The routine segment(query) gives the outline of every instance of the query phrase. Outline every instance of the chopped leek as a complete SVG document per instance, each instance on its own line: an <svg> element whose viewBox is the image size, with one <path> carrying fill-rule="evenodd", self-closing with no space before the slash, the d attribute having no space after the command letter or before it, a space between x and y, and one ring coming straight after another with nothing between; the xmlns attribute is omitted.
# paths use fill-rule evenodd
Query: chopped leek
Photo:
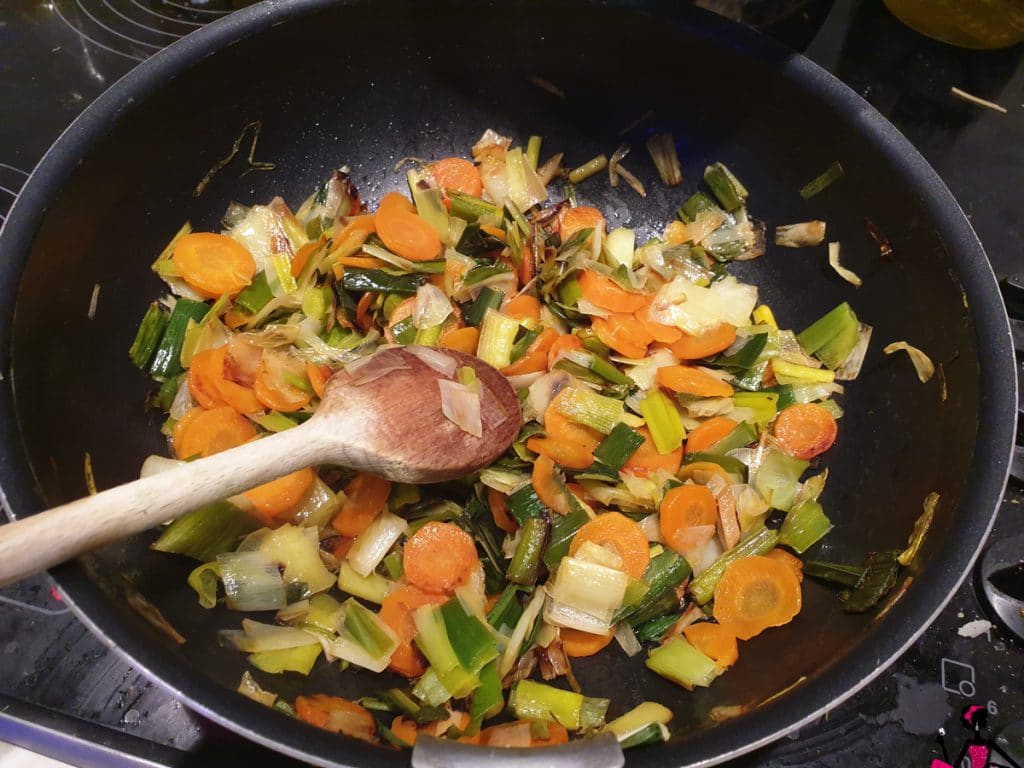
<svg viewBox="0 0 1024 768"><path fill-rule="evenodd" d="M645 701L621 716L606 724L601 731L613 733L621 742L645 728L653 724L664 725L672 721L673 713L668 708L658 703L650 701Z"/></svg>
<svg viewBox="0 0 1024 768"><path fill-rule="evenodd" d="M671 550L666 550L651 559L642 579L649 587L636 603L624 605L614 616L615 621L629 620L634 621L635 616L642 616L659 602L666 594L671 593L691 574L691 568L685 559Z"/></svg>
<svg viewBox="0 0 1024 768"><path fill-rule="evenodd" d="M661 454L667 454L679 449L686 434L679 412L672 400L659 389L655 388L649 391L646 397L640 404L640 410L646 422L657 451Z"/></svg>
<svg viewBox="0 0 1024 768"><path fill-rule="evenodd" d="M623 266L631 270L634 266L635 246L635 234L634 230L620 227L610 231L604 240L602 247L609 263L612 267Z"/></svg>
<svg viewBox="0 0 1024 768"><path fill-rule="evenodd" d="M516 584L533 586L537 580L545 542L548 532L548 522L542 517L531 517L523 523L518 544L506 575L509 581Z"/></svg>
<svg viewBox="0 0 1024 768"><path fill-rule="evenodd" d="M816 500L808 499L792 508L787 515L779 532L779 542L802 554L825 535L832 528L832 524L824 513L822 506Z"/></svg>
<svg viewBox="0 0 1024 768"><path fill-rule="evenodd" d="M481 327L477 351L477 355L480 359L499 370L510 365L512 349L520 326L518 321L490 308L485 314Z"/></svg>
<svg viewBox="0 0 1024 768"><path fill-rule="evenodd" d="M570 504L570 512L565 515L552 515L550 534L543 556L544 564L551 570L556 569L563 558L568 552L572 539L576 533L590 518L583 508L571 497Z"/></svg>
<svg viewBox="0 0 1024 768"><path fill-rule="evenodd" d="M595 460L617 472L628 460L644 442L644 437L638 432L622 422L615 425L594 451Z"/></svg>
<svg viewBox="0 0 1024 768"><path fill-rule="evenodd" d="M803 186L799 192L801 197L806 200L811 198L817 195L843 176L844 170L839 162L835 161L821 174Z"/></svg>
<svg viewBox="0 0 1024 768"><path fill-rule="evenodd" d="M798 490L799 478L809 465L807 461L794 458L780 452L772 450L766 452L755 474L753 483L760 494L772 508L788 511L796 498Z"/></svg>
<svg viewBox="0 0 1024 768"><path fill-rule="evenodd" d="M730 451L746 447L757 440L757 433L754 427L747 422L740 422L733 430L707 448L705 452L718 455L725 455Z"/></svg>
<svg viewBox="0 0 1024 768"><path fill-rule="evenodd" d="M752 411L754 420L759 426L764 427L775 419L777 412L778 392L736 392L733 396L733 402L737 408L748 409Z"/></svg>
<svg viewBox="0 0 1024 768"><path fill-rule="evenodd" d="M481 216L497 218L501 216L501 210L498 206L468 194L453 190L448 193L451 201L451 215L461 218L469 222L476 222Z"/></svg>
<svg viewBox="0 0 1024 768"><path fill-rule="evenodd" d="M501 292L488 287L483 287L473 303L465 312L464 317L467 324L475 326L481 325L488 310L498 310L503 300L504 296Z"/></svg>
<svg viewBox="0 0 1024 768"><path fill-rule="evenodd" d="M296 672L303 675L308 675L322 651L321 645L316 641L309 645L286 649L271 650L254 653L249 656L249 663L262 671L273 674L289 671Z"/></svg>
<svg viewBox="0 0 1024 768"><path fill-rule="evenodd" d="M369 291L394 294L405 296L412 296L416 294L418 287L427 281L428 275L424 274L414 274L398 273L377 269L358 269L353 268L345 270L342 280L338 285L346 290L361 293Z"/></svg>
<svg viewBox="0 0 1024 768"><path fill-rule="evenodd" d="M556 688L529 680L524 680L517 683L509 693L509 705L518 719L526 720L544 720L558 723L569 730L590 730L598 728L604 723L605 714L610 703L609 699L599 699L586 697L581 694Z"/></svg>
<svg viewBox="0 0 1024 768"><path fill-rule="evenodd" d="M182 371L180 359L181 351L190 321L198 323L205 317L210 308L205 303L179 298L174 305L159 343L152 355L149 369L152 376L159 381L175 376Z"/></svg>
<svg viewBox="0 0 1024 768"><path fill-rule="evenodd" d="M814 368L785 361L777 357L772 359L772 369L778 382L782 384L829 383L835 381L835 372L827 368Z"/></svg>
<svg viewBox="0 0 1024 768"><path fill-rule="evenodd" d="M319 542L316 529L310 528L302 528L289 524L285 524L267 533L260 546L260 551L276 563L283 567L283 577L286 582L304 584L308 595L326 590L335 585L336 579L326 567L320 557L319 550Z"/></svg>
<svg viewBox="0 0 1024 768"><path fill-rule="evenodd" d="M385 510L357 537L348 554L348 562L356 573L365 577L375 570L397 541L409 529L406 521Z"/></svg>
<svg viewBox="0 0 1024 768"><path fill-rule="evenodd" d="M367 576L359 575L346 560L340 564L338 579L338 588L345 593L379 604L394 589L394 583L376 573L371 573Z"/></svg>
<svg viewBox="0 0 1024 768"><path fill-rule="evenodd" d="M656 673L690 690L696 687L706 687L725 670L711 659L695 648L682 637L673 636L666 643L651 651L645 665Z"/></svg>
<svg viewBox="0 0 1024 768"><path fill-rule="evenodd" d="M520 525L525 525L529 519L546 517L548 513L547 509L540 500L532 486L527 483L519 488L508 496L507 503L509 513L517 520Z"/></svg>
<svg viewBox="0 0 1024 768"><path fill-rule="evenodd" d="M816 355L828 368L837 369L842 365L856 345L860 335L860 323L848 303L844 302L826 314L798 335L797 338L801 346L807 354Z"/></svg>
<svg viewBox="0 0 1024 768"><path fill-rule="evenodd" d="M517 584L509 583L504 589L487 616L488 623L500 632L506 629L510 631L516 625L523 613L523 609L519 602L519 593L527 591Z"/></svg>
<svg viewBox="0 0 1024 768"><path fill-rule="evenodd" d="M545 612L546 620L558 626L568 626L585 631L607 631L617 610L621 607L629 578L623 571L577 557L566 556L559 565L551 591L552 601L572 608L583 616L570 616L561 612L553 621L551 610Z"/></svg>
<svg viewBox="0 0 1024 768"><path fill-rule="evenodd" d="M676 623L679 619L679 613L672 613L666 615L651 619L635 627L635 632L639 641L644 642L660 642L665 635Z"/></svg>
<svg viewBox="0 0 1024 768"><path fill-rule="evenodd" d="M576 422L592 428L607 436L620 421L624 412L624 406L621 400L603 396L583 387L572 387L564 390L557 403L558 408L561 413Z"/></svg>
<svg viewBox="0 0 1024 768"><path fill-rule="evenodd" d="M526 158L532 169L536 171L539 164L539 159L542 143L542 136L531 135L528 140L526 154Z"/></svg>
<svg viewBox="0 0 1024 768"><path fill-rule="evenodd" d="M253 314L260 312L274 297L264 271L260 271L254 277L251 283L242 290L233 300L236 305Z"/></svg>
<svg viewBox="0 0 1024 768"><path fill-rule="evenodd" d="M673 135L669 133L662 133L650 137L645 144L657 169L662 182L668 186L677 186L682 183L682 175Z"/></svg>
<svg viewBox="0 0 1024 768"><path fill-rule="evenodd" d="M775 546L780 538L778 532L764 526L760 526L747 532L736 546L722 555L696 578L691 581L689 589L695 601L702 606L711 600L718 582L728 566L734 562L747 556L764 554Z"/></svg>
<svg viewBox="0 0 1024 768"><path fill-rule="evenodd" d="M277 565L267 554L258 551L221 553L216 558L225 590L227 607L233 610L247 611L278 610L286 605L286 586Z"/></svg>
<svg viewBox="0 0 1024 768"><path fill-rule="evenodd" d="M608 160L606 155L602 154L595 157L570 171L568 178L570 183L574 184L578 184L599 173L606 168L608 164Z"/></svg>
<svg viewBox="0 0 1024 768"><path fill-rule="evenodd" d="M804 575L842 586L853 588L859 583L865 572L865 567L819 561L805 560L802 569Z"/></svg>
<svg viewBox="0 0 1024 768"><path fill-rule="evenodd" d="M843 603L844 611L851 613L862 613L876 606L884 596L890 592L895 586L900 566L898 560L899 550L888 550L883 552L871 553L868 557L863 574L852 591L840 593L840 598Z"/></svg>
<svg viewBox="0 0 1024 768"><path fill-rule="evenodd" d="M152 544L152 548L158 551L185 555L204 562L212 561L220 554L234 549L242 537L256 529L258 525L253 518L228 501L220 501L192 511L175 520L163 530L159 538Z"/></svg>
<svg viewBox="0 0 1024 768"><path fill-rule="evenodd" d="M214 608L217 603L217 595L220 578L220 567L215 561L198 566L190 573L187 580L188 585L196 592L201 606L208 609Z"/></svg>
<svg viewBox="0 0 1024 768"><path fill-rule="evenodd" d="M497 671L497 660L495 659L483 666L480 672L480 686L473 692L470 704L470 715L471 721L476 728L486 718L495 716L500 713L504 705L501 681Z"/></svg>
<svg viewBox="0 0 1024 768"><path fill-rule="evenodd" d="M149 307L140 324L135 338L128 352L130 359L135 366L144 370L148 368L154 354L168 324L168 315L158 302L153 302Z"/></svg>
<svg viewBox="0 0 1024 768"><path fill-rule="evenodd" d="M723 163L717 162L707 167L704 172L704 180L724 210L731 212L735 211L745 205L748 197L748 191Z"/></svg>
<svg viewBox="0 0 1024 768"><path fill-rule="evenodd" d="M758 361L767 346L769 338L769 333L754 333L740 349L730 354L721 354L711 360L711 364L718 368L722 368L737 374L741 374L750 370Z"/></svg>

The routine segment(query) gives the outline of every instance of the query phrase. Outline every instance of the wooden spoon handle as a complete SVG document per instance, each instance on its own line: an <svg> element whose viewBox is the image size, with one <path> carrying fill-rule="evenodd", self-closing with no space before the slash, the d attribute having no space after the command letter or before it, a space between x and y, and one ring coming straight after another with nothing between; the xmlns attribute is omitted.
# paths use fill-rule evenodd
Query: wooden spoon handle
<svg viewBox="0 0 1024 768"><path fill-rule="evenodd" d="M310 423L251 442L233 449L48 510L0 527L0 586L43 570L100 546L123 539L195 509L314 463L323 456L324 449L320 424Z"/></svg>

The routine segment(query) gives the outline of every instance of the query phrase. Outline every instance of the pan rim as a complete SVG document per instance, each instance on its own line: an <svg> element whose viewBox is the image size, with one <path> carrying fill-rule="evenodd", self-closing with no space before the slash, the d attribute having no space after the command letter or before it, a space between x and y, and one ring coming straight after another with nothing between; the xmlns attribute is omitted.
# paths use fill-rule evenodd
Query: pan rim
<svg viewBox="0 0 1024 768"><path fill-rule="evenodd" d="M710 765L732 759L772 742L820 717L875 679L931 625L967 577L989 534L1009 472L1015 434L1017 385L1009 325L992 268L977 237L953 195L919 152L892 124L845 84L806 58L757 33L700 10L664 2L646 5L614 1L607 4L679 20L689 31L740 45L752 60L772 57L780 75L844 116L855 131L883 151L897 172L929 192L922 200L956 266L976 328L979 365L978 434L987 438L977 443L970 465L987 467L984 472L971 472L963 490L961 509L983 510L985 514L960 515L962 530L978 544L970 551L957 551L956 561L929 573L931 590L943 596L934 601L898 602L887 621L917 627L901 640L875 633L849 652L842 662L800 687L803 714L793 717L788 696L742 718L742 738L733 722L706 731L687 751L688 765ZM9 371L15 299L36 228L49 203L110 123L158 90L165 81L226 46L291 19L353 0L267 0L221 19L177 41L130 71L96 99L60 136L29 176L0 233L0 307L0 371ZM109 600L76 562L51 572L73 612L96 636L202 715L267 747L318 765L338 765L328 754L343 754L346 760L372 761L380 752L328 734L313 734L248 701L203 675L180 675L183 663L109 617ZM0 458L0 502L13 520L15 508L35 509L41 502L25 452L16 450ZM0 384L0 445L22 446L9 374ZM252 714L244 724L230 713L248 705Z"/></svg>

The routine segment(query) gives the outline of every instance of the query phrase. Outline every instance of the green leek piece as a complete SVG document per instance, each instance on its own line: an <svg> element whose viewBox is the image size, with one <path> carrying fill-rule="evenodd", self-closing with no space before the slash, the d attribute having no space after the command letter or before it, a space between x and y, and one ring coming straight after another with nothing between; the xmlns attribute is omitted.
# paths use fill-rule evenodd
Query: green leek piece
<svg viewBox="0 0 1024 768"><path fill-rule="evenodd" d="M518 321L495 310L488 310L485 314L481 327L477 352L477 357L499 370L510 365L512 350L516 336L520 327Z"/></svg>
<svg viewBox="0 0 1024 768"><path fill-rule="evenodd" d="M655 702L646 701L607 724L601 731L614 733L620 740L638 731L648 725L664 725L671 721L673 714L668 708Z"/></svg>
<svg viewBox="0 0 1024 768"><path fill-rule="evenodd" d="M410 273L399 273L381 269L358 269L353 268L345 270L340 286L345 290L360 293L371 291L381 293L391 293L406 296L411 296L416 294L418 287L426 282L428 277L426 274Z"/></svg>
<svg viewBox="0 0 1024 768"><path fill-rule="evenodd" d="M772 361L773 373L780 384L829 383L835 381L835 372L827 368L818 368L796 364L775 357Z"/></svg>
<svg viewBox="0 0 1024 768"><path fill-rule="evenodd" d="M188 576L187 583L197 594L201 607L208 609L213 609L217 605L218 586L220 582L220 569L218 563L210 562L196 567Z"/></svg>
<svg viewBox="0 0 1024 768"><path fill-rule="evenodd" d="M865 574L865 567L820 561L808 560L804 562L802 570L804 575L833 584L850 588L856 587Z"/></svg>
<svg viewBox="0 0 1024 768"><path fill-rule="evenodd" d="M454 598L441 605L440 611L448 637L460 665L465 669L476 674L487 664L497 658L498 654L494 639L488 628L469 612L458 598Z"/></svg>
<svg viewBox="0 0 1024 768"><path fill-rule="evenodd" d="M503 263L493 263L495 264L483 265L474 267L467 272L462 280L462 285L467 288L498 276L510 274L511 270Z"/></svg>
<svg viewBox="0 0 1024 768"><path fill-rule="evenodd" d="M643 435L622 422L615 425L594 451L594 458L603 465L617 472L623 467L628 460L644 442Z"/></svg>
<svg viewBox="0 0 1024 768"><path fill-rule="evenodd" d="M642 580L648 585L648 589L638 601L631 605L624 605L614 616L613 621L631 620L633 616L642 615L658 602L667 593L671 592L691 574L691 568L685 559L671 550L666 550L650 560Z"/></svg>
<svg viewBox="0 0 1024 768"><path fill-rule="evenodd" d="M779 541L801 555L831 530L832 524L825 514L821 504L814 500L808 499L791 509L787 515L779 532Z"/></svg>
<svg viewBox="0 0 1024 768"><path fill-rule="evenodd" d="M168 314L158 302L152 302L140 323L135 339L127 352L133 364L144 371L148 368L168 324Z"/></svg>
<svg viewBox="0 0 1024 768"><path fill-rule="evenodd" d="M640 404L640 410L646 422L656 448L660 454L667 454L679 449L686 434L681 419L679 412L672 400L658 388L652 388L645 399Z"/></svg>
<svg viewBox="0 0 1024 768"><path fill-rule="evenodd" d="M844 175L844 170L839 162L835 161L821 174L817 177L803 186L799 192L801 197L806 200L815 196L824 190Z"/></svg>
<svg viewBox="0 0 1024 768"><path fill-rule="evenodd" d="M401 578L404 573L403 561L401 552L397 551L391 551L383 560L383 565L389 576L392 580L397 580Z"/></svg>
<svg viewBox="0 0 1024 768"><path fill-rule="evenodd" d="M582 296L582 289L576 277L571 277L562 281L558 287L558 291L559 301L567 307L575 308L579 300Z"/></svg>
<svg viewBox="0 0 1024 768"><path fill-rule="evenodd" d="M734 405L739 408L747 408L753 411L755 421L759 426L764 427L775 419L777 414L778 392L736 392L733 396Z"/></svg>
<svg viewBox="0 0 1024 768"><path fill-rule="evenodd" d="M794 458L773 449L765 454L754 478L755 487L770 507L788 512L797 496L800 477L810 464L806 461Z"/></svg>
<svg viewBox="0 0 1024 768"><path fill-rule="evenodd" d="M202 562L212 562L218 554L234 550L241 538L259 527L253 518L228 501L220 501L197 509L177 519L164 529L152 548L158 551L186 555Z"/></svg>
<svg viewBox="0 0 1024 768"><path fill-rule="evenodd" d="M323 337L326 344L333 348L341 350L348 350L353 349L363 342L364 338L363 336L351 329L344 328L339 325L335 325L330 332Z"/></svg>
<svg viewBox="0 0 1024 768"><path fill-rule="evenodd" d="M583 164L571 170L568 176L569 182L575 185L580 183L602 171L607 168L608 160L606 155L602 154L595 157Z"/></svg>
<svg viewBox="0 0 1024 768"><path fill-rule="evenodd" d="M415 639L416 644L429 662L441 686L452 696L461 697L469 694L477 685L478 681L475 675L462 667L450 640L440 609L436 606L427 605L415 610L414 616L417 632Z"/></svg>
<svg viewBox="0 0 1024 768"><path fill-rule="evenodd" d="M668 614L678 614L680 610L680 600L675 590L670 590L663 593L662 596L643 610L636 613L632 616L629 623L634 627L639 627L646 624L656 618L664 616Z"/></svg>
<svg viewBox="0 0 1024 768"><path fill-rule="evenodd" d="M416 330L414 337L413 343L418 345L427 346L435 346L440 338L442 327L442 323L428 328L420 329Z"/></svg>
<svg viewBox="0 0 1024 768"><path fill-rule="evenodd" d="M534 329L527 329L514 344L510 356L510 362L514 363L525 355L542 332L539 327Z"/></svg>
<svg viewBox="0 0 1024 768"><path fill-rule="evenodd" d="M472 694L469 713L473 727L475 731L483 720L500 714L504 704L501 681L497 671L497 660L495 659L483 666L480 672L480 685Z"/></svg>
<svg viewBox="0 0 1024 768"><path fill-rule="evenodd" d="M729 355L720 354L711 359L710 365L728 370L735 373L740 374L747 372L755 365L768 343L769 333L756 333L751 336L741 348Z"/></svg>
<svg viewBox="0 0 1024 768"><path fill-rule="evenodd" d="M311 596L309 603L309 609L304 620L303 624L309 628L333 635L339 631L345 610L342 604L336 598L324 593Z"/></svg>
<svg viewBox="0 0 1024 768"><path fill-rule="evenodd" d="M451 202L450 214L472 223L482 216L500 217L502 212L500 208L477 197L453 190L448 192Z"/></svg>
<svg viewBox="0 0 1024 768"><path fill-rule="evenodd" d="M646 664L649 669L689 690L698 687L706 687L725 670L720 667L710 658L695 648L682 637L674 636L665 643L650 652Z"/></svg>
<svg viewBox="0 0 1024 768"><path fill-rule="evenodd" d="M673 134L668 132L652 135L645 143L647 149L657 169L662 182L668 186L676 186L682 183L682 175L674 138Z"/></svg>
<svg viewBox="0 0 1024 768"><path fill-rule="evenodd" d="M418 332L414 326L412 315L396 322L391 327L392 333L397 343L401 345L409 345L414 343Z"/></svg>
<svg viewBox="0 0 1024 768"><path fill-rule="evenodd" d="M540 500L531 484L525 484L507 497L507 505L509 513L515 518L520 525L524 525L530 519L544 517L548 514L547 508Z"/></svg>
<svg viewBox="0 0 1024 768"><path fill-rule="evenodd" d="M548 522L542 517L531 517L523 523L518 543L506 575L509 581L516 584L531 586L535 584L539 575L541 559L544 552L544 545L548 535Z"/></svg>
<svg viewBox="0 0 1024 768"><path fill-rule="evenodd" d="M389 654L394 650L395 642L382 628L382 623L378 616L370 611L352 597L351 598L344 603L345 611L343 623L344 628L355 642L373 658L378 659Z"/></svg>
<svg viewBox="0 0 1024 768"><path fill-rule="evenodd" d="M635 634L640 642L649 642L660 643L661 639L678 620L681 614L676 613L672 613L667 615L648 620L635 628Z"/></svg>
<svg viewBox="0 0 1024 768"><path fill-rule="evenodd" d="M570 387L563 390L558 400L558 409L563 415L576 422L592 428L606 435L619 423L624 413L624 403L620 400L600 395L585 387Z"/></svg>
<svg viewBox="0 0 1024 768"><path fill-rule="evenodd" d="M556 688L529 680L522 680L513 687L509 696L509 705L518 719L527 720L542 720L559 723L568 730L590 730L601 726L610 701L606 699L600 699L585 697L581 694Z"/></svg>
<svg viewBox="0 0 1024 768"><path fill-rule="evenodd" d="M170 411L182 380L182 376L187 376L186 372L177 376L169 378L162 382L159 388L157 396L157 402L160 408L165 411Z"/></svg>
<svg viewBox="0 0 1024 768"><path fill-rule="evenodd" d="M688 464L702 462L708 462L717 464L727 472L736 475L745 476L747 471L746 465L736 458L715 453L705 452L688 452L684 457L683 464Z"/></svg>
<svg viewBox="0 0 1024 768"><path fill-rule="evenodd" d="M322 651L320 643L316 642L310 645L284 649L257 652L249 655L248 659L250 664L267 673L276 674L288 671L295 672L304 675L308 675Z"/></svg>
<svg viewBox="0 0 1024 768"><path fill-rule="evenodd" d="M497 630L501 631L504 626L510 632L515 627L523 613L523 609L519 601L519 594L525 591L520 585L511 583L506 585L499 598L495 603L487 617L489 624Z"/></svg>
<svg viewBox="0 0 1024 768"><path fill-rule="evenodd" d="M743 185L729 170L724 164L717 162L707 167L704 172L704 180L724 210L732 213L745 205L748 195L748 191Z"/></svg>
<svg viewBox="0 0 1024 768"><path fill-rule="evenodd" d="M687 223L691 223L695 221L697 216L705 212L712 212L721 210L717 204L704 192L698 191L685 201L677 212L680 219Z"/></svg>
<svg viewBox="0 0 1024 768"><path fill-rule="evenodd" d="M580 505L571 500L569 513L565 515L552 515L550 537L543 558L545 565L553 571L567 554L572 540L578 530L589 521L590 517Z"/></svg>
<svg viewBox="0 0 1024 768"><path fill-rule="evenodd" d="M898 560L899 550L888 550L869 554L862 577L853 589L839 594L844 610L849 613L862 613L876 606L882 598L892 590L896 583L900 567Z"/></svg>
<svg viewBox="0 0 1024 768"><path fill-rule="evenodd" d="M689 590L695 601L702 606L712 599L718 582L728 566L740 559L753 555L762 555L778 544L779 535L776 531L764 526L759 526L748 531L736 546L722 555L690 583Z"/></svg>
<svg viewBox="0 0 1024 768"><path fill-rule="evenodd" d="M419 186L423 174L411 168L407 173L407 179L417 214L429 224L437 233L442 242L446 241L448 236L448 213L443 203L441 190Z"/></svg>
<svg viewBox="0 0 1024 768"><path fill-rule="evenodd" d="M501 292L485 286L480 292L475 300L464 313L464 318L467 324L474 326L479 326L483 321L488 309L498 310L503 300L504 296Z"/></svg>
<svg viewBox="0 0 1024 768"><path fill-rule="evenodd" d="M420 678L414 687L412 693L418 699L431 707L438 707L451 699L452 695L441 683L436 671L431 666Z"/></svg>
<svg viewBox="0 0 1024 768"><path fill-rule="evenodd" d="M251 283L242 290L235 298L235 304L253 314L260 312L273 297L265 272L261 270L254 277Z"/></svg>
<svg viewBox="0 0 1024 768"><path fill-rule="evenodd" d="M338 587L341 591L374 603L380 604L393 588L395 584L374 571L367 576L362 576L354 570L347 560L343 560L340 565L338 577Z"/></svg>
<svg viewBox="0 0 1024 768"><path fill-rule="evenodd" d="M848 303L843 302L811 325L797 336L797 340L807 354L815 355L828 367L833 370L840 367L847 358L859 339L860 331L860 322Z"/></svg>
<svg viewBox="0 0 1024 768"><path fill-rule="evenodd" d="M190 320L197 323L203 319L209 310L209 305L180 297L172 310L165 329L152 357L149 370L152 377L160 382L181 373L180 354Z"/></svg>
<svg viewBox="0 0 1024 768"><path fill-rule="evenodd" d="M758 437L756 429L749 422L741 422L727 434L707 448L705 452L718 455L725 455L730 451L743 448L757 441Z"/></svg>
<svg viewBox="0 0 1024 768"><path fill-rule="evenodd" d="M270 263L281 287L286 294L294 293L297 289L297 284L295 278L291 273L291 261L288 255L284 252L271 254Z"/></svg>
<svg viewBox="0 0 1024 768"><path fill-rule="evenodd" d="M656 723L651 723L639 729L620 741L620 746L623 750L642 746L646 746L665 742L669 739L669 734L667 729L664 725Z"/></svg>
<svg viewBox="0 0 1024 768"><path fill-rule="evenodd" d="M538 166L542 143L542 136L531 135L528 140L526 152L526 158L531 168L535 171Z"/></svg>

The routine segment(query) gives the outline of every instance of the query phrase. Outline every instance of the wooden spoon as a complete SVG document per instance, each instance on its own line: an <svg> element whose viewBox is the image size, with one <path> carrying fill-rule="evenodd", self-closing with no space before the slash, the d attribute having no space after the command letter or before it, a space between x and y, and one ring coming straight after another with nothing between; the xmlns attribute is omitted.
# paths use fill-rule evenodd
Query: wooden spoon
<svg viewBox="0 0 1024 768"><path fill-rule="evenodd" d="M506 450L520 430L521 412L515 392L503 375L474 356L451 350L392 347L378 351L364 363L337 371L327 383L320 407L308 421L299 426L196 461L0 526L0 585L7 584L98 547L133 535L204 505L225 498L304 467L325 463L343 465L405 483L432 483L463 477L491 463ZM442 414L439 380L456 378L439 370L446 359L474 369L480 386L482 438L469 434Z"/></svg>

